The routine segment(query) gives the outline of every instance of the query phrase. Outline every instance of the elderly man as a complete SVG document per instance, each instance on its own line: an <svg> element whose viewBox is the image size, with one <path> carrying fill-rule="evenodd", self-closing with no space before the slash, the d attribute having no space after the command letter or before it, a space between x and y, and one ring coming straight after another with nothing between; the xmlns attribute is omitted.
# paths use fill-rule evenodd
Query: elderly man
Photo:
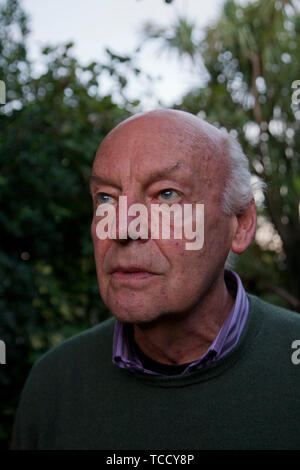
<svg viewBox="0 0 300 470"><path fill-rule="evenodd" d="M294 341L300 338L300 317L296 313L276 307L246 293L238 274L224 267L230 252L241 254L250 244L255 234L256 213L247 160L238 144L228 135L190 114L172 110L160 110L133 116L113 129L99 147L93 166L91 181L94 215L91 229L100 294L114 317L60 344L37 361L26 383L16 417L12 448L27 449L284 449L300 449L300 367L292 359ZM175 216L169 219L170 237L152 236L152 206L164 205L161 215L174 203L178 209L189 206L192 210L181 226L182 237L175 237ZM188 233L184 230L189 222L194 232L201 232L202 246L187 250ZM135 213L129 209L136 203L147 210L138 230L129 229ZM109 207L115 210L104 231L104 213ZM127 214L118 211L121 198L126 196Z"/></svg>

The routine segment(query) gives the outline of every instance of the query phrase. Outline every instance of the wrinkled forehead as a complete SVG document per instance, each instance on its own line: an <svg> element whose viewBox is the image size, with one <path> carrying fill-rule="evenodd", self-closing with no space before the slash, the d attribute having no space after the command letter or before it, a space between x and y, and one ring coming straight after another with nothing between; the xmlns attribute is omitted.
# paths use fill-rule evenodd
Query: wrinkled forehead
<svg viewBox="0 0 300 470"><path fill-rule="evenodd" d="M225 174L227 164L225 140L222 133L212 126L196 117L188 114L189 113L173 112L152 112L128 119L111 131L101 144L97 152L94 164L94 172L98 173L101 168L107 171L116 171L120 169L131 174L135 170L141 173L146 172L153 168L157 169L180 160L195 174L199 172L203 175L213 172L215 176Z"/></svg>

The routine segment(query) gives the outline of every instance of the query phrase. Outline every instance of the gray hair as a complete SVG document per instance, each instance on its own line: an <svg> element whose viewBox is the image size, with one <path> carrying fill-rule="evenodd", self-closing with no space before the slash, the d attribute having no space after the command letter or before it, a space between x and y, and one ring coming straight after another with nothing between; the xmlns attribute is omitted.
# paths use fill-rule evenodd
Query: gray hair
<svg viewBox="0 0 300 470"><path fill-rule="evenodd" d="M255 193L259 191L264 192L267 186L263 180L251 174L249 166L249 161L238 141L226 131L222 131L224 135L227 145L227 153L229 164L229 172L223 193L222 208L223 212L228 215L241 214L255 198ZM226 268L231 268L234 266L237 256L230 249L225 265Z"/></svg>
<svg viewBox="0 0 300 470"><path fill-rule="evenodd" d="M238 141L226 132L225 137L227 144L227 154L229 162L229 175L224 189L223 196L222 210L228 215L230 215L242 213L254 198L256 191L264 191L266 188L266 183L255 175L255 180L254 180L249 168L249 162L248 158L243 151L241 146Z"/></svg>

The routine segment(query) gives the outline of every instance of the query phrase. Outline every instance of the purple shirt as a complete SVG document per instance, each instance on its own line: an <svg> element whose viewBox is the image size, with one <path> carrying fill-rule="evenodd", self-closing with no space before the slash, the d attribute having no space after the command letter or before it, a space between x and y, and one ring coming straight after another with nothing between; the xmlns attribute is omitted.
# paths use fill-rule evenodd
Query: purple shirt
<svg viewBox="0 0 300 470"><path fill-rule="evenodd" d="M182 375L187 373L204 367L218 360L229 352L237 343L240 337L246 322L249 311L249 301L239 276L232 270L225 269L225 282L228 290L235 298L235 302L230 313L219 331L215 339L203 356L199 359L188 364L181 374ZM113 345L113 363L122 368L135 372L154 375L165 375L160 373L144 368L130 339L127 324L116 320L114 332Z"/></svg>

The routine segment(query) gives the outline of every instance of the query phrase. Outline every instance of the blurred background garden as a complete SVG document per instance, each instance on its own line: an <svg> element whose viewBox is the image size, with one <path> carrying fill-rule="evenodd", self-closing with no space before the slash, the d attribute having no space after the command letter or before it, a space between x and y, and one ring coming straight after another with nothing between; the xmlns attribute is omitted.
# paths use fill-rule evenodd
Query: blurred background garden
<svg viewBox="0 0 300 470"><path fill-rule="evenodd" d="M265 194L257 193L258 226L255 240L247 251L236 259L234 267L249 292L275 304L300 312L300 91L300 24L299 1L285 0L237 1L214 1L215 15L205 17L205 2L194 0L124 0L128 18L117 8L121 0L91 0L87 2L99 24L99 30L105 26L100 12L109 7L120 26L138 10L157 9L157 20L137 17L136 44L126 51L121 46L125 38L116 30L113 48L99 39L99 58L88 62L80 58L74 41L57 41L55 17L63 17L59 9L49 21L53 37L33 55L30 39L32 18L26 8L27 0L0 0L0 79L6 83L6 104L0 105L0 292L0 339L6 343L6 364L0 364L0 446L8 449L14 415L22 387L32 365L41 354L65 339L102 321L110 315L99 296L90 231L92 204L88 188L88 180L95 152L104 136L120 121L140 111L166 107L188 111L226 129L239 139L249 158L253 176L262 178L269 187ZM64 18L66 32L72 26L72 13ZM83 16L81 36L83 41L89 27ZM67 0L60 0L61 8L73 5ZM161 11L167 20L159 22ZM161 79L159 71L169 70ZM47 2L38 2L40 8Z"/></svg>

